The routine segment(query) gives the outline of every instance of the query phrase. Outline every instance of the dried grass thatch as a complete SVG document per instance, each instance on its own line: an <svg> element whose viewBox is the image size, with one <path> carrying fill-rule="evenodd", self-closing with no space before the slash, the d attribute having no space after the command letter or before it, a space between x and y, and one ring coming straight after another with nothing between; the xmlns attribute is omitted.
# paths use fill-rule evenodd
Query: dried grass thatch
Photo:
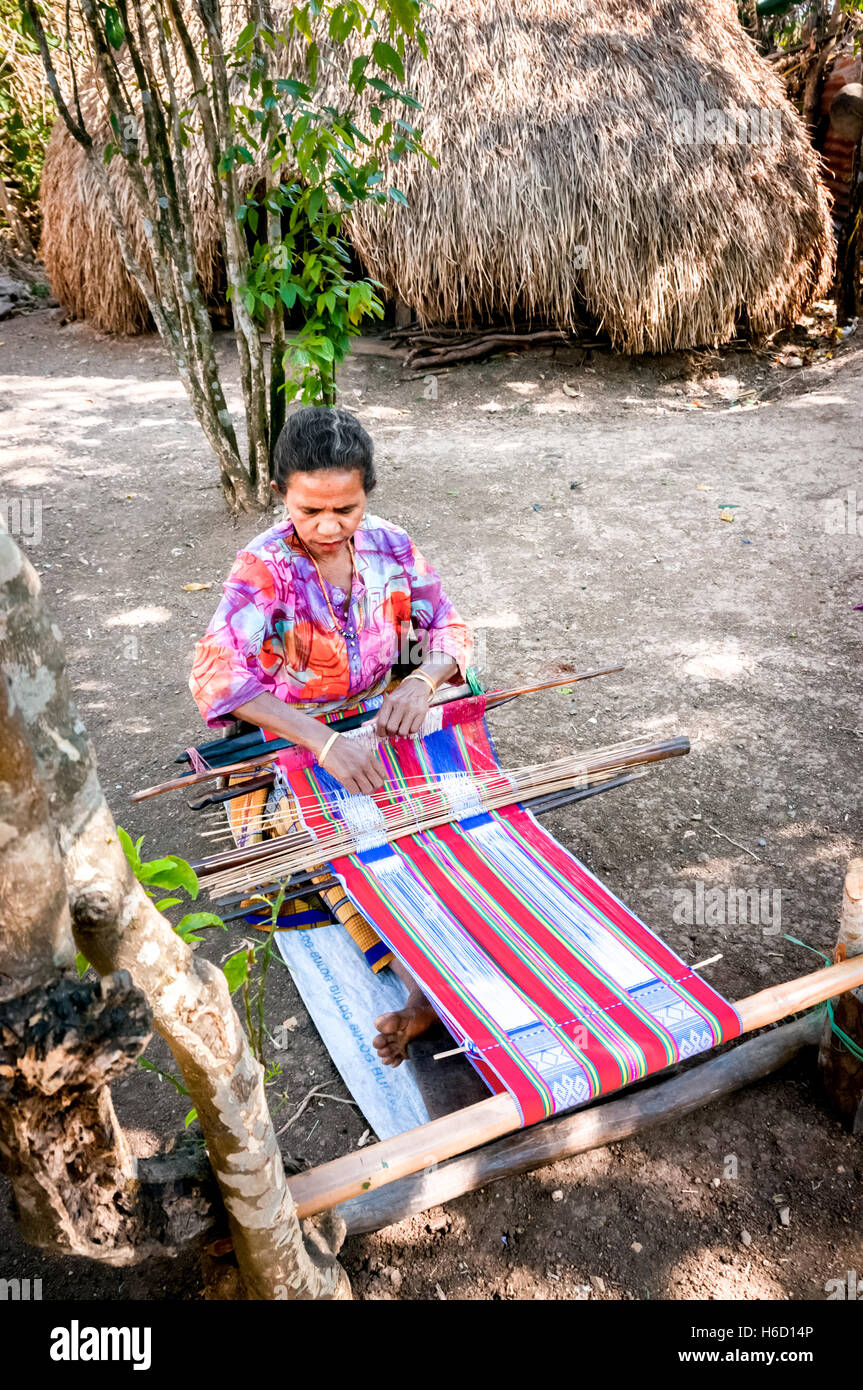
<svg viewBox="0 0 863 1390"><path fill-rule="evenodd" d="M739 23L731 0L474 0L440 0L425 16L430 58L412 63L407 77L423 104L423 132L440 168L418 159L398 170L409 208L362 209L352 218L351 237L370 271L428 322L454 320L469 324L491 316L536 318L570 327L588 315L624 352L654 351L727 341L744 321L758 335L790 322L829 285L832 257L828 199L818 176L818 161L777 77L758 55ZM43 255L57 295L70 309L112 329L130 332L144 323L140 298L122 270L106 218L75 146L58 130L45 163ZM764 113L778 139L689 144L674 140L682 112L695 120L698 103L727 114ZM202 193L198 215L206 232L208 198ZM207 183L201 168L191 180L202 191Z"/></svg>
<svg viewBox="0 0 863 1390"><path fill-rule="evenodd" d="M124 266L108 208L84 152L58 118L54 126L46 154L41 187L42 229L40 252L54 294L71 317L86 319L105 332L139 334L152 325L142 292ZM217 216L210 190L210 172L202 139L191 139L187 154L188 179L194 194L199 273L205 293L213 294L222 264ZM117 203L131 234L132 251L142 264L149 264L144 235L122 157L116 155L107 166L107 175L114 188ZM96 87L82 91L82 111L87 129L105 144L113 138Z"/></svg>

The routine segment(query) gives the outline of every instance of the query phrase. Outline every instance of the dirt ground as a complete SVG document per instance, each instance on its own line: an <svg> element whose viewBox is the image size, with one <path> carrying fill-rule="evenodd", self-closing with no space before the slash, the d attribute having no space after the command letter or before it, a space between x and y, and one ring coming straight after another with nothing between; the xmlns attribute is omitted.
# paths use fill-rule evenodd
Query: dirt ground
<svg viewBox="0 0 863 1390"><path fill-rule="evenodd" d="M341 373L342 400L375 436L381 481L373 509L411 531L478 632L480 662L489 684L541 675L566 660L580 668L623 662L624 672L562 693L526 697L489 716L503 764L543 759L636 734L689 734L693 752L635 785L547 818L551 829L691 963L722 955L704 974L730 1000L816 968L817 957L784 939L784 932L828 952L835 939L844 865L861 847L861 785L863 604L863 345L855 335L829 353L799 332L797 349L688 354L629 362L602 352L504 356L434 378L403 380L399 358L378 342L362 343ZM204 735L186 684L194 640L204 631L235 550L268 522L228 519L207 448L156 339L110 340L47 309L0 325L3 498L42 501L41 533L26 544L65 638L74 683L115 817L152 852L204 853L195 816L178 796L130 806L129 793L166 777L175 753ZM827 1282L862 1268L863 1150L824 1109L811 1056L775 1078L676 1124L486 1190L377 1234L350 1240L343 1255L358 1299L825 1299ZM0 1219L3 1276L42 1277L44 1298L195 1298L199 1273L192 1259L122 1271L42 1256L23 1246L5 1209ZM346 1093L283 968L272 967L267 1010L270 1028L296 1017L291 1047L269 1089L282 1124L315 1084ZM188 1102L153 1073L135 1072L114 1091L136 1152L150 1154L181 1127ZM366 1125L351 1105L315 1101L281 1138L293 1157L316 1164L356 1145ZM698 885L781 894L781 917L742 925L685 923L679 905ZM219 960L242 941L237 928L201 948ZM166 1049L154 1042L147 1056L171 1071Z"/></svg>

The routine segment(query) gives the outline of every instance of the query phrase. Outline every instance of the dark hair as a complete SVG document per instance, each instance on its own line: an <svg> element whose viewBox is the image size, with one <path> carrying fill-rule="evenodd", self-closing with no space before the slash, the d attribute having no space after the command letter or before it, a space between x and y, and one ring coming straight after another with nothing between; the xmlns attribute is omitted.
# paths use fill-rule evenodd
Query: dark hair
<svg viewBox="0 0 863 1390"><path fill-rule="evenodd" d="M313 472L323 470L361 471L365 493L370 493L376 485L373 444L369 435L357 419L345 410L320 406L310 406L292 413L278 437L274 454L274 480L279 491L284 493L291 475L296 472Z"/></svg>

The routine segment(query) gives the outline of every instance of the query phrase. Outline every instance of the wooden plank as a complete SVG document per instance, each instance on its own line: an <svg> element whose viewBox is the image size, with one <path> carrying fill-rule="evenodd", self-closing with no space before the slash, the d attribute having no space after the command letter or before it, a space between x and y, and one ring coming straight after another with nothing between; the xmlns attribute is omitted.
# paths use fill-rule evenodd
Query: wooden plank
<svg viewBox="0 0 863 1390"><path fill-rule="evenodd" d="M477 1147L521 1127L520 1113L509 1094L496 1096L393 1138L344 1156L294 1177L289 1185L301 1218L323 1210ZM863 984L863 955L770 988L739 1002L736 1006L744 1032L752 1031Z"/></svg>
<svg viewBox="0 0 863 1390"><path fill-rule="evenodd" d="M413 1174L386 1187L354 1198L337 1209L345 1221L349 1235L377 1230L451 1200L483 1186L612 1143L671 1120L676 1120L785 1066L803 1047L817 1043L821 1025L820 1015L812 1014L764 1033L682 1073L580 1112L565 1114L504 1137L479 1150L460 1157L427 1172Z"/></svg>

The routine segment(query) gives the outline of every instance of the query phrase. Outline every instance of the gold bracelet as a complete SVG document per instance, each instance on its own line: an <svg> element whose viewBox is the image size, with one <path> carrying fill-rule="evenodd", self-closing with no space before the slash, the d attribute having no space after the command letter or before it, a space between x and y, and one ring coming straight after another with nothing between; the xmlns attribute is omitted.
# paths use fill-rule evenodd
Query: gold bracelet
<svg viewBox="0 0 863 1390"><path fill-rule="evenodd" d="M325 757L340 734L337 729L330 736L325 743L320 751L317 755L317 761L320 766L323 766Z"/></svg>
<svg viewBox="0 0 863 1390"><path fill-rule="evenodd" d="M427 683L430 689L431 695L434 695L437 691L437 685L428 674L420 670L413 670L403 680L402 685L409 679L419 679Z"/></svg>

